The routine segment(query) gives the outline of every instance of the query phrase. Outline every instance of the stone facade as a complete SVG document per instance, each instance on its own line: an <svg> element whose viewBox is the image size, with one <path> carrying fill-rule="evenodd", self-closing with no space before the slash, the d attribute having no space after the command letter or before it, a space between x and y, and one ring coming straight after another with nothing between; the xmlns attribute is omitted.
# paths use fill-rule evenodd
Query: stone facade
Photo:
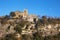
<svg viewBox="0 0 60 40"><path fill-rule="evenodd" d="M26 10L22 11L24 12L16 11L14 14L16 15L12 18L16 18L25 17L28 15L28 11Z"/></svg>

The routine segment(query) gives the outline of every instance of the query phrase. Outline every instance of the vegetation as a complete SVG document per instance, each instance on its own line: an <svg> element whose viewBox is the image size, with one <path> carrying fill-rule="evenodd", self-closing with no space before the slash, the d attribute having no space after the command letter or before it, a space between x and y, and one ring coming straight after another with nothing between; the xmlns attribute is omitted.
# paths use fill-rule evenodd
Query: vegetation
<svg viewBox="0 0 60 40"><path fill-rule="evenodd" d="M13 29L18 33L19 33L20 35L22 30L20 25L15 25L17 26Z"/></svg>
<svg viewBox="0 0 60 40"><path fill-rule="evenodd" d="M37 22L36 23L36 19L34 19L34 21L36 25L35 25L37 32L31 35L22 35L22 40L60 40L60 33L56 35L52 36L48 36L42 37L39 33L38 29L39 25L40 25L44 24L42 25L48 24L46 25L50 24L54 24L52 25L56 24L60 24L60 18L49 18L51 17L47 18L46 16L42 16L42 18L39 18ZM22 20L17 23L15 21L15 24L18 24L14 27L14 29L16 32L17 33L21 34L22 30L22 27L24 27L24 25L29 24L30 24L30 23L24 20L20 19L20 20ZM7 34L4 38L3 40L16 40L15 35L13 34ZM7 21L10 17L11 15L11 17L15 16L14 12L12 12L11 11L10 16L5 16L2 20L2 24L7 22ZM12 22L12 24L13 24L13 23Z"/></svg>

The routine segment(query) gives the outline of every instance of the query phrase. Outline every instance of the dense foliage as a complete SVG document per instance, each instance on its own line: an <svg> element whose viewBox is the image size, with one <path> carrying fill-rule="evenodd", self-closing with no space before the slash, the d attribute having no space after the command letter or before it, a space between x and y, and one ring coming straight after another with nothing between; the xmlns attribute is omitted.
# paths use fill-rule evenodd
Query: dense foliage
<svg viewBox="0 0 60 40"><path fill-rule="evenodd" d="M22 40L60 40L60 33L56 35L52 36L50 35L50 36L45 36L45 37L43 37L39 34L38 29L37 29L39 25L42 25L42 24L45 25L45 24L60 24L60 18L47 18L46 16L42 16L42 18L39 18L39 20L37 21L35 26L36 26L36 30L37 30L37 32L31 35L21 35L22 29L21 29L25 24L28 24L28 22L27 21L22 20L20 22L16 23L17 24L16 27L14 29L16 31L16 33L19 33L21 36L22 37ZM8 34L4 37L4 39L1 40L16 40L14 32L13 34ZM5 16L4 20L2 20L2 23L6 23L7 20L10 20L8 19L9 18L8 16ZM12 13L14 13L14 12L11 12L10 16L11 15L14 16ZM7 18L5 19L5 18ZM4 20L6 20L4 21ZM34 21L35 21L35 20Z"/></svg>

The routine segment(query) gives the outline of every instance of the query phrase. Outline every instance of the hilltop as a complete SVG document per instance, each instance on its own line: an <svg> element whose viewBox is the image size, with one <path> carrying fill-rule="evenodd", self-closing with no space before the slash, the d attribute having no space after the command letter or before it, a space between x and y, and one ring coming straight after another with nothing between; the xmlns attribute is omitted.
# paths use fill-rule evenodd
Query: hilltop
<svg viewBox="0 0 60 40"><path fill-rule="evenodd" d="M25 10L22 12L18 11L12 12L10 12L10 15L8 15L0 17L0 40L60 40L60 18L54 18L50 17L52 18L44 16L40 17L39 17L36 15L34 15L30 14L29 16L28 11L29 10Z"/></svg>

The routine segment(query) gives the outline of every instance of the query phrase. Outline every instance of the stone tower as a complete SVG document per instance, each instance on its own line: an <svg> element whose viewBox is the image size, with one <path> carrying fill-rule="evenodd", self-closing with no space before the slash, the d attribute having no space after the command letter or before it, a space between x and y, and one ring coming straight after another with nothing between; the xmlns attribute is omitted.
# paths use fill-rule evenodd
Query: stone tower
<svg viewBox="0 0 60 40"><path fill-rule="evenodd" d="M27 16L28 14L28 12L26 8L24 11L24 16Z"/></svg>

